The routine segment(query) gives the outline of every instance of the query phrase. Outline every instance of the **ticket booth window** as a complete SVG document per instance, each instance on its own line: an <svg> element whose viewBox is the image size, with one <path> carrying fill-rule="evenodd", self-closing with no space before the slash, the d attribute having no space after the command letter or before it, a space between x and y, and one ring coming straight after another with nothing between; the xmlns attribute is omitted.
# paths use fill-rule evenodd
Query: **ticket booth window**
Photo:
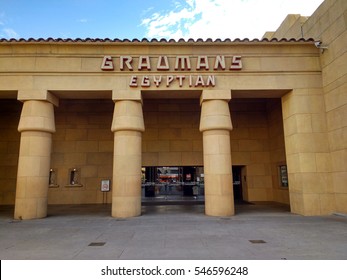
<svg viewBox="0 0 347 280"><path fill-rule="evenodd" d="M51 168L49 174L49 187L52 188L59 187L59 185L57 183L57 171L55 169Z"/></svg>
<svg viewBox="0 0 347 280"><path fill-rule="evenodd" d="M82 185L80 181L80 176L81 172L80 169L76 168L72 168L70 169L69 170L69 181L67 187L82 187Z"/></svg>

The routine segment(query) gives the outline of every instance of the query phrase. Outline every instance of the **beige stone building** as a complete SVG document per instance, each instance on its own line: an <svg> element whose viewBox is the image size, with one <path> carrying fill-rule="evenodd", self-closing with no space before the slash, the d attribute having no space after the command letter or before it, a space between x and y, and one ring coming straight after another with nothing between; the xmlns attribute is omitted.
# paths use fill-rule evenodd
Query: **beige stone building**
<svg viewBox="0 0 347 280"><path fill-rule="evenodd" d="M198 194L204 197L206 215L216 216L234 215L234 199L252 202L276 202L290 205L291 212L303 215L323 215L339 212L347 213L347 19L347 2L343 0L325 0L312 16L289 15L276 32L267 32L262 40L141 40L76 39L0 40L0 205L15 205L14 218L27 219L46 217L48 204L85 204L112 203L112 217L133 217L141 214L141 203L146 197L159 195L158 187L172 187L183 196L198 195L192 189L199 187Z"/></svg>

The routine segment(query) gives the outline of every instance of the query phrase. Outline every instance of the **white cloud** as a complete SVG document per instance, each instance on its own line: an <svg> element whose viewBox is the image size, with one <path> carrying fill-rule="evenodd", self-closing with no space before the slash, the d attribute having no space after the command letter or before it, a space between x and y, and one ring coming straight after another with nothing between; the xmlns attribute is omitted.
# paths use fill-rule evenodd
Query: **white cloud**
<svg viewBox="0 0 347 280"><path fill-rule="evenodd" d="M10 21L11 23L11 19L10 19L6 16L5 12L0 12L0 24L1 28L0 33L0 37L12 38L16 38L17 40L20 36L19 35L13 28L7 27L9 23Z"/></svg>
<svg viewBox="0 0 347 280"><path fill-rule="evenodd" d="M140 14L144 15L148 13L152 10L154 9L154 7L150 7L148 8L141 12L143 13Z"/></svg>
<svg viewBox="0 0 347 280"><path fill-rule="evenodd" d="M176 7L179 9L176 11L170 11L166 13L162 14L157 12L151 15L151 17L142 20L142 25L146 26L147 30L147 37L153 38L154 37L182 37L184 34L185 27L190 20L195 18L196 12L188 4L188 7L183 7L176 4Z"/></svg>
<svg viewBox="0 0 347 280"><path fill-rule="evenodd" d="M7 38L19 38L19 34L14 30L10 28L3 28L2 30Z"/></svg>
<svg viewBox="0 0 347 280"><path fill-rule="evenodd" d="M223 39L228 38L261 38L266 31L275 31L287 14L292 14L311 15L324 0L217 0L186 0L182 2L176 2L175 10L169 11L155 12L149 17L143 19L142 24L147 29L147 38L172 38L176 39L183 38L200 38L205 39L210 38L214 39L219 38Z"/></svg>

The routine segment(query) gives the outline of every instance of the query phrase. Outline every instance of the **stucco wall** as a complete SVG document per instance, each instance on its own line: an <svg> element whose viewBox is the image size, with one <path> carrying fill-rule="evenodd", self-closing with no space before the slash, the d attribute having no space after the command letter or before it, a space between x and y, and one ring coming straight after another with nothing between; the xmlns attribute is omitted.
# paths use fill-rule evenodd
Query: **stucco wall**
<svg viewBox="0 0 347 280"><path fill-rule="evenodd" d="M343 0L326 0L321 6L308 20L303 27L306 35L320 39L323 45L329 47L321 55L321 59L324 96L327 121L327 126L331 156L331 163L332 179L334 186L337 212L347 212L347 115L347 47L346 43L347 39L347 2Z"/></svg>
<svg viewBox="0 0 347 280"><path fill-rule="evenodd" d="M58 187L49 189L49 203L54 204L102 203L103 199L103 195L100 190L100 184L102 179L112 179L113 149L113 134L111 131L111 126L113 110L113 104L112 100L61 100L59 108L55 108L56 128L56 132L53 136L51 167L55 169ZM76 168L80 171L79 177L81 186L69 186L69 169Z"/></svg>

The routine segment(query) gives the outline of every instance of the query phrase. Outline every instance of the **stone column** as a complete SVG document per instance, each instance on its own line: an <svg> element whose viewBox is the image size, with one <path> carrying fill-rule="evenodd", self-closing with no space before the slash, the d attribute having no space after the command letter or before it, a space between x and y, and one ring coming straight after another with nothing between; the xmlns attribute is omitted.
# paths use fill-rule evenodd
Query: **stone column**
<svg viewBox="0 0 347 280"><path fill-rule="evenodd" d="M206 215L215 216L229 216L234 215L234 199L233 194L232 171L230 140L230 133L232 126L228 103L231 98L231 93L227 90L204 90L201 97L201 110L200 131L203 132L203 142L205 185L205 211Z"/></svg>
<svg viewBox="0 0 347 280"><path fill-rule="evenodd" d="M21 134L18 168L14 218L17 219L29 219L42 218L47 215L47 200L49 173L50 168L52 135L55 131L54 108L52 103L46 101L36 100L28 100L24 102L18 129Z"/></svg>
<svg viewBox="0 0 347 280"><path fill-rule="evenodd" d="M137 99L127 100L127 93L123 92L120 97L113 98L115 103L113 120L112 125L112 132L114 132L114 149L113 172L112 208L112 217L123 218L133 217L141 215L141 187L142 147L142 133L144 130L144 124L142 108L141 96ZM133 97L133 94L130 90L129 95Z"/></svg>

